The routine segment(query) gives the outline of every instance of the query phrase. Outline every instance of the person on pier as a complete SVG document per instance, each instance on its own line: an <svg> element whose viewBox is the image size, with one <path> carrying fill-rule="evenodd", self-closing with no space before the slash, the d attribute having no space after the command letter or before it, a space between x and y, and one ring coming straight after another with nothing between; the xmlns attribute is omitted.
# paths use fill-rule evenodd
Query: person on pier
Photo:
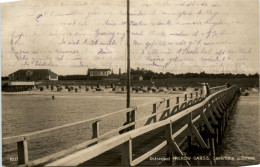
<svg viewBox="0 0 260 167"><path fill-rule="evenodd" d="M206 83L207 95L208 97L210 94L210 90L209 85L210 84Z"/></svg>
<svg viewBox="0 0 260 167"><path fill-rule="evenodd" d="M203 99L206 98L207 94L207 90L206 85L207 84L203 83L201 85L201 96Z"/></svg>

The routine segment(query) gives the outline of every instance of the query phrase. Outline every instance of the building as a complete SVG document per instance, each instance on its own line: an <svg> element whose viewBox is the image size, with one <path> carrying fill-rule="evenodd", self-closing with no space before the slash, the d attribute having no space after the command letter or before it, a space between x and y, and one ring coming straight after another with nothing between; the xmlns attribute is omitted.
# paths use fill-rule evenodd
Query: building
<svg viewBox="0 0 260 167"><path fill-rule="evenodd" d="M88 76L91 77L106 77L110 75L111 75L112 71L109 69L89 69L88 72Z"/></svg>
<svg viewBox="0 0 260 167"><path fill-rule="evenodd" d="M9 75L9 81L37 81L48 80L57 81L58 79L58 75L50 70L51 69L21 69Z"/></svg>
<svg viewBox="0 0 260 167"><path fill-rule="evenodd" d="M8 84L2 85L2 90L6 92L13 92L28 91L35 89L36 84L35 83L34 81L8 81Z"/></svg>

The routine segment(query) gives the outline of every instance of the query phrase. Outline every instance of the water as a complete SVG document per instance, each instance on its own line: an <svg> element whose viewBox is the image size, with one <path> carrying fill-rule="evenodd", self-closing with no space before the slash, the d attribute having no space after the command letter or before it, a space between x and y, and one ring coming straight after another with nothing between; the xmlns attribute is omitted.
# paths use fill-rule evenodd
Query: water
<svg viewBox="0 0 260 167"><path fill-rule="evenodd" d="M222 145L218 147L218 151L216 156L220 158L232 158L235 160L217 160L217 165L226 165L243 166L250 165L259 164L259 94L251 92L249 96L241 96L236 105L233 114L231 115Z"/></svg>
<svg viewBox="0 0 260 167"><path fill-rule="evenodd" d="M99 95L91 96L71 94L73 95L56 95L55 100L52 100L50 95L2 95L2 133L3 137L12 136L53 127L92 118L125 108L125 100L124 95L103 96ZM217 165L251 165L259 163L259 98L258 93L251 93L250 96L241 96L228 123L228 127L222 145L218 147L217 157L228 158L233 158L236 160L218 160ZM90 138L91 134L91 123L80 127L76 127L64 130L58 130L49 136L29 141L29 153L30 161L51 154L80 143ZM118 115L112 119L102 120L101 127L101 133L104 133L123 124L125 120L125 115ZM11 162L9 158L17 157L16 152L16 144L14 143L11 145L3 145L3 164L7 166L16 166L17 162ZM148 97L142 96L132 97L132 105L137 105L157 100L161 98L154 96ZM139 113L144 115L148 115L143 111L152 109L152 105L150 108L144 107Z"/></svg>
<svg viewBox="0 0 260 167"><path fill-rule="evenodd" d="M13 136L26 133L54 127L65 124L72 123L92 118L117 111L125 108L126 104L125 95L121 94L115 95L107 95L103 96L102 94L91 95L79 94L59 94L55 95L55 100L52 99L50 94L46 94L26 95L23 94L19 95L2 95L2 136L5 137ZM41 157L46 156L81 143L91 138L91 123L86 123L79 127L75 127L58 130L46 137L32 140L28 142L30 161ZM124 114L118 114L101 120L100 127L100 134L103 134L117 127L122 126L126 119ZM14 158L17 157L16 143L3 146L3 164L9 166L16 166L17 162L10 162L10 158ZM131 101L131 105L134 106L141 104L158 100L162 98L154 96L147 97L143 96L132 97ZM141 107L138 116L144 116L146 114ZM152 110L152 104L148 109L151 113Z"/></svg>

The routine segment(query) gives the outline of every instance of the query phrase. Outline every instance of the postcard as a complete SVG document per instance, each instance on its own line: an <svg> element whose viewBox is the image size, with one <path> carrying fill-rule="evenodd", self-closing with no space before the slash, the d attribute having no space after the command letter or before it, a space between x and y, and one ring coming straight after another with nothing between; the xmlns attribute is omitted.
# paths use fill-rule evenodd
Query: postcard
<svg viewBox="0 0 260 167"><path fill-rule="evenodd" d="M259 164L259 2L255 0L109 0L22 0L24 1L1 3L1 66L2 132L2 166L158 166L210 166L243 166Z"/></svg>

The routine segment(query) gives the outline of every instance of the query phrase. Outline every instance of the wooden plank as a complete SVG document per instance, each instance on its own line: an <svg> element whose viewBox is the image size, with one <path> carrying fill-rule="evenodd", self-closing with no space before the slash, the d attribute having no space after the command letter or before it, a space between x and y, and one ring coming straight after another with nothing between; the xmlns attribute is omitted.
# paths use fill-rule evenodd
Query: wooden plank
<svg viewBox="0 0 260 167"><path fill-rule="evenodd" d="M204 113L203 111L201 114L201 116L202 118L207 127L211 134L215 134L214 130L211 126L209 122Z"/></svg>
<svg viewBox="0 0 260 167"><path fill-rule="evenodd" d="M51 163L50 163L45 166L76 166L82 163L99 155L117 146L122 144L130 139L129 136L130 135L126 135L122 134L121 136L120 134L120 138L116 137L110 139L100 143L93 146L79 151L73 154L67 156ZM126 132L125 134L127 134Z"/></svg>
<svg viewBox="0 0 260 167"><path fill-rule="evenodd" d="M150 117L145 124L146 125L148 125L152 123L157 122L157 105L155 102L153 105L153 110L152 114L147 117Z"/></svg>
<svg viewBox="0 0 260 167"><path fill-rule="evenodd" d="M99 136L99 122L101 121L97 121L93 123L92 124L92 139L100 137Z"/></svg>
<svg viewBox="0 0 260 167"><path fill-rule="evenodd" d="M17 142L18 159L18 165L28 164L29 160L28 153L28 144L26 139L22 140L24 141Z"/></svg>
<svg viewBox="0 0 260 167"><path fill-rule="evenodd" d="M187 105L187 102L185 102L180 105L180 110L182 110L186 109Z"/></svg>
<svg viewBox="0 0 260 167"><path fill-rule="evenodd" d="M45 156L45 157L34 160L28 163L28 166L33 166L44 163L50 161L52 161L61 157L68 154L81 149L86 147L91 144L96 142L99 140L96 138L91 140L90 140L77 145L67 149L61 151L53 154L51 155Z"/></svg>
<svg viewBox="0 0 260 167"><path fill-rule="evenodd" d="M173 139L180 135L180 134L188 128L188 124L185 124L185 125L172 135L172 137Z"/></svg>
<svg viewBox="0 0 260 167"><path fill-rule="evenodd" d="M170 114L171 116L178 112L179 112L180 108L179 110L179 105L175 105L172 109L171 113ZM176 110L176 111L175 112L175 110Z"/></svg>
<svg viewBox="0 0 260 167"><path fill-rule="evenodd" d="M210 103L210 107L217 116L218 118L222 118L221 117L215 106L211 101Z"/></svg>
<svg viewBox="0 0 260 167"><path fill-rule="evenodd" d="M174 149L179 155L184 156L183 152L181 150L175 141L174 141L171 143ZM184 162L189 166L190 166L189 162L187 161Z"/></svg>
<svg viewBox="0 0 260 167"><path fill-rule="evenodd" d="M153 117L154 122L157 122L157 117L155 113L156 113L157 107L156 103L154 104L153 105L153 114L155 114L154 119Z"/></svg>
<svg viewBox="0 0 260 167"><path fill-rule="evenodd" d="M2 143L3 145L7 144L16 143L14 142L24 141L22 140L26 137L23 135L18 135L20 136L7 137L2 139Z"/></svg>
<svg viewBox="0 0 260 167"><path fill-rule="evenodd" d="M193 125L193 130L195 135L199 142L203 149L204 148L208 148L208 147L203 139L200 134L196 127Z"/></svg>
<svg viewBox="0 0 260 167"><path fill-rule="evenodd" d="M169 157L170 157L170 162L167 163L170 165L172 164L172 148L170 144L170 141L171 143L173 139L172 136L173 129L172 126L172 122L170 122L170 124L165 126L165 137L167 142L166 149L166 156Z"/></svg>
<svg viewBox="0 0 260 167"><path fill-rule="evenodd" d="M187 101L188 97L186 93L184 96L184 101Z"/></svg>
<svg viewBox="0 0 260 167"><path fill-rule="evenodd" d="M213 115L210 107L207 107L207 110L210 117L215 125L218 125L218 123L215 118L214 115Z"/></svg>
<svg viewBox="0 0 260 167"><path fill-rule="evenodd" d="M121 145L122 157L122 166L129 166L132 161L132 142L131 137L129 140Z"/></svg>
<svg viewBox="0 0 260 167"><path fill-rule="evenodd" d="M187 139L188 145L188 152L189 152L191 148L192 138L192 128L193 130L192 125L193 127L192 118L192 112L186 115L187 119L188 129Z"/></svg>
<svg viewBox="0 0 260 167"><path fill-rule="evenodd" d="M199 115L192 120L192 124L193 124L200 119L201 116Z"/></svg>
<svg viewBox="0 0 260 167"><path fill-rule="evenodd" d="M179 97L176 97L176 104L179 104Z"/></svg>
<svg viewBox="0 0 260 167"><path fill-rule="evenodd" d="M166 108L169 108L170 106L170 99L167 100ZM168 109L167 112L167 119L170 115L170 109Z"/></svg>
<svg viewBox="0 0 260 167"><path fill-rule="evenodd" d="M114 133L119 133L121 130L126 129L130 127L131 127L136 124L136 122L132 122L132 123L124 125L118 128L108 132L99 136L98 140L99 138L99 140L104 138Z"/></svg>
<svg viewBox="0 0 260 167"><path fill-rule="evenodd" d="M135 109L131 111L131 120L129 121L134 122L136 121L136 114L137 108L135 108ZM129 130L135 129L135 124L129 128L131 129Z"/></svg>
<svg viewBox="0 0 260 167"><path fill-rule="evenodd" d="M196 97L198 97L199 92L197 90L196 93Z"/></svg>
<svg viewBox="0 0 260 167"><path fill-rule="evenodd" d="M152 155L154 154L167 145L167 141L165 141L163 142L148 152L144 154L140 157L139 157L132 161L131 166L135 166L142 162L143 161L148 158Z"/></svg>

